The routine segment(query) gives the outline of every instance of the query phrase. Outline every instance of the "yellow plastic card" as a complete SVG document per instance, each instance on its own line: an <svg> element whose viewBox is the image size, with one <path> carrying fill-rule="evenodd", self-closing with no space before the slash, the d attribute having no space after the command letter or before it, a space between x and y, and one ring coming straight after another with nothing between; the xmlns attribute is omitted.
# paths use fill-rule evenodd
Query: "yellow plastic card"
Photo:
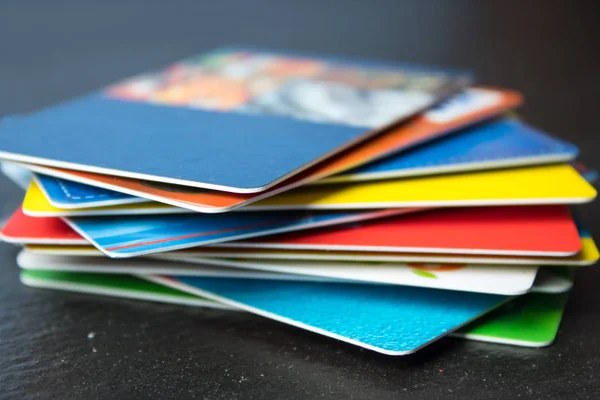
<svg viewBox="0 0 600 400"><path fill-rule="evenodd" d="M247 209L293 209L303 206L309 208L382 208L405 207L428 207L492 205L543 204L563 204L588 202L595 198L596 190L569 165L558 164L542 166L467 173L359 183L316 186L290 191L248 206Z"/></svg>
<svg viewBox="0 0 600 400"><path fill-rule="evenodd" d="M295 209L361 209L421 207L474 206L501 205L547 204L569 204L589 202L596 197L596 190L569 165L551 165L412 178L392 180L310 186L290 191L243 207L238 211L257 211ZM97 208L77 209L60 209L52 206L36 184L32 183L25 198L23 209L25 213L34 216L52 215L57 216L131 214L143 214L191 211L156 203L145 203Z"/></svg>

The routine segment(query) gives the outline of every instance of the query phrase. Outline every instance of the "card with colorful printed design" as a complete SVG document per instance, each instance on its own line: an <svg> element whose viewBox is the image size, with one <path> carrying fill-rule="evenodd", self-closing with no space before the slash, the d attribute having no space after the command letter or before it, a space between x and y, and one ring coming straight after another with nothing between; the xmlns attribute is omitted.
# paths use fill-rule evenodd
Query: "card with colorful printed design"
<svg viewBox="0 0 600 400"><path fill-rule="evenodd" d="M575 254L581 250L581 243L577 228L568 208L564 206L514 206L512 207L487 207L453 208L424 211L375 221L310 232L282 235L245 241L222 243L219 247L247 247L252 248L375 251L399 252L513 255L544 256L567 256Z"/></svg>
<svg viewBox="0 0 600 400"><path fill-rule="evenodd" d="M51 244L60 245L89 245L90 242L69 226L63 219L56 217L32 217L25 214L20 207L14 212L0 232L0 238L7 242L19 244L30 244L47 245ZM327 215L336 216L350 216L350 221L357 221L365 219L378 218L391 215L397 215L408 212L415 211L410 209L399 210L346 213L306 213L298 214L305 216L316 215L318 220ZM271 217L276 218L277 216L281 217L282 213L267 213ZM193 219L202 216L195 214L187 215ZM181 215L180 218L185 219L186 215ZM336 218L332 218L332 222Z"/></svg>
<svg viewBox="0 0 600 400"><path fill-rule="evenodd" d="M317 209L349 209L391 207L430 207L535 204L564 204L585 203L593 200L596 196L596 190L569 165L556 164L544 166L534 166L486 171L439 175L389 180L319 185L296 189L261 201L244 209L254 210Z"/></svg>
<svg viewBox="0 0 600 400"><path fill-rule="evenodd" d="M424 211L406 215L390 215L404 210L395 210L376 212L335 213L315 214L314 225L320 217L342 222L352 218L364 220L389 214L389 218L302 233L279 235L268 238L222 243L214 246L233 248L247 248L346 251L437 253L537 256L567 256L577 254L581 249L581 241L577 227L568 209L563 206L517 206L505 207L454 208ZM233 224L251 220L260 222L262 218L273 223L282 217L279 213L237 213L218 215L189 215L124 217L120 220L109 220L99 217L73 218L72 223L79 225L79 233L90 242L113 231L111 240L120 241L141 240L135 234L119 233L121 228L127 228L127 232L145 232L143 243L167 240L156 247L162 251L172 250L167 243L179 241L171 238L168 224L179 222L182 235L198 234L185 229L200 229L195 225L214 220L226 220ZM7 226L5 236L22 239L26 237L29 224L26 216L18 212ZM139 244L130 249L138 248L143 249L145 245ZM107 245L96 244L102 251ZM198 239L198 245L202 244L206 238ZM236 236L234 230L226 234ZM460 229L461 235L453 234ZM180 236L173 234L173 238Z"/></svg>
<svg viewBox="0 0 600 400"><path fill-rule="evenodd" d="M427 109L468 85L470 78L468 74L425 67L414 67L390 63L314 56L290 53L231 48L212 51L177 63L161 71L137 76L103 90L20 117L6 119L0 126L0 158L4 159L188 186L242 193L260 192L337 153L369 138L403 120ZM174 162L156 162L166 153Z"/></svg>
<svg viewBox="0 0 600 400"><path fill-rule="evenodd" d="M74 209L101 207L108 207L117 205L137 203L152 202L150 200L96 187L45 175L34 174L34 178L37 186L41 190L50 204L55 208Z"/></svg>
<svg viewBox="0 0 600 400"><path fill-rule="evenodd" d="M527 165L566 162L575 158L578 152L575 146L546 135L520 122L510 119L501 119L476 126L405 153L398 154L347 172L320 180L314 183L327 183L385 179L456 172L471 170L480 170ZM38 182L52 205L56 207L67 208L91 207L130 203L149 200L113 191L45 175L37 175Z"/></svg>
<svg viewBox="0 0 600 400"><path fill-rule="evenodd" d="M272 319L374 351L390 355L406 355L414 352L501 305L510 298L506 296L402 286L320 282L303 282L187 277L182 276L172 277L149 276L153 281Z"/></svg>
<svg viewBox="0 0 600 400"><path fill-rule="evenodd" d="M547 135L517 120L505 118L475 126L404 153L389 157L343 173L319 181L319 183L344 182L394 178L473 170L480 170L527 165L567 162L574 159L579 152L575 146Z"/></svg>
<svg viewBox="0 0 600 400"><path fill-rule="evenodd" d="M43 191L39 183L48 183L50 180L38 180L39 176L35 176L26 192L22 206L23 212L34 217L69 216L105 216L128 215L178 214L187 213L193 213L189 210L183 209L156 202L138 202L129 204L115 205L111 206L75 208L60 208L52 205L44 191L48 192L46 186Z"/></svg>
<svg viewBox="0 0 600 400"><path fill-rule="evenodd" d="M304 210L311 209L336 210L419 207L478 206L529 204L571 204L588 202L596 198L596 190L575 171L570 165L559 165L540 166L433 176L381 181L319 185L296 189L242 208L240 211ZM34 216L61 216L127 214L151 214L173 212L184 212L188 210L155 203L132 204L107 208L58 209L50 204L34 181L23 204L24 212Z"/></svg>
<svg viewBox="0 0 600 400"><path fill-rule="evenodd" d="M348 261L450 263L517 265L561 265L582 266L594 264L599 258L598 248L587 230L579 223L578 230L580 252L571 256L510 256L462 254L455 248L437 253L386 251L368 251L330 250L333 245L354 249L357 243L350 241L360 239L360 227L351 226L303 235L301 239L304 245L317 248L317 250L309 250L303 248L291 249L249 248L244 246L258 244L253 242L237 242L237 248L232 247L232 242L227 249L211 246L201 247L164 253L159 256L176 259L182 257L213 258L242 258L262 260L278 260L287 259L325 261ZM27 245L33 251L43 254L66 255L98 255L102 254L99 250L88 246L89 242L58 218L32 218L17 210L0 233L5 241ZM365 225L368 232L382 234L379 230L397 224L402 227L402 221L391 218L385 221ZM489 236L489 243L494 242L495 228L485 229L486 223L482 223L484 233ZM515 229L514 234L525 243L531 243L527 235L520 236L521 229ZM563 228L568 230L571 223L566 217L568 213L563 212ZM558 225L553 226L541 219L535 220L555 232ZM528 227L527 218L513 222ZM443 210L456 217L459 209ZM443 233L444 222L435 229ZM478 228L477 224L472 224L471 231L476 232ZM277 243L262 241L265 247ZM492 209L482 209L478 211L494 212ZM424 239L422 246L427 246L428 242ZM506 227L499 230L510 231ZM310 235L314 243L310 245ZM59 246L65 243L72 246ZM328 244L332 239L337 241ZM454 235L446 235L449 239ZM495 224L501 225L496 219ZM505 212L511 209L503 208ZM290 244L281 243L282 246ZM450 224L447 229L452 229Z"/></svg>
<svg viewBox="0 0 600 400"><path fill-rule="evenodd" d="M93 245L110 257L131 257L223 242L299 230L323 227L400 214L407 210L381 210L358 212L304 212L282 213L252 213L200 214L145 216L124 216L117 219L109 219L98 217L79 217L64 219L70 226Z"/></svg>
<svg viewBox="0 0 600 400"><path fill-rule="evenodd" d="M32 165L28 165L28 168L47 175L115 191L201 212L225 212L332 175L403 150L455 131L460 128L494 116L521 103L521 95L511 91L487 88L471 88L435 109L408 121L377 136L362 144L330 158L323 162L261 194L237 194L188 188L175 185L161 184L145 181L91 173ZM124 204L131 202L132 197L119 200ZM64 199L57 197L57 203L64 203ZM62 184L69 185L68 181Z"/></svg>
<svg viewBox="0 0 600 400"><path fill-rule="evenodd" d="M22 269L29 269L110 273L145 274L172 274L194 276L234 277L252 279L261 279L311 281L344 281L348 282L399 285L506 295L515 295L522 294L530 290L537 273L537 267L531 266L519 267L470 265L464 264L431 265L391 263L321 263L294 261L260 262L249 262L241 260L215 259L184 261L173 261L144 259L114 260L98 257L37 255L24 250L18 255L17 262Z"/></svg>

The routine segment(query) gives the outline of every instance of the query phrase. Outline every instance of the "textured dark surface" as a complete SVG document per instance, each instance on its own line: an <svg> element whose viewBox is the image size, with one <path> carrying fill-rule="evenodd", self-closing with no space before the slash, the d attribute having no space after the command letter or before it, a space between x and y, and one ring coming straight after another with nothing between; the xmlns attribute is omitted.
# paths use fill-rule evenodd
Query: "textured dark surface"
<svg viewBox="0 0 600 400"><path fill-rule="evenodd" d="M82 399L251 398L479 398L600 398L600 375L600 269L581 270L555 345L546 349L530 349L446 339L411 357L397 358L382 356L247 314L222 312L29 289L20 286L14 259L18 248L0 243L0 398ZM482 82L522 89L528 102L520 111L528 122L580 145L584 162L597 169L600 149L598 103L600 93L598 5L596 1L561 2L547 1L349 1L150 1L50 1L6 0L0 3L0 116L25 112L93 90L116 80L219 45L236 43L442 65L473 70ZM0 178L0 218L7 217L23 194L4 178ZM600 212L596 206L584 206L581 211L593 234L600 238Z"/></svg>

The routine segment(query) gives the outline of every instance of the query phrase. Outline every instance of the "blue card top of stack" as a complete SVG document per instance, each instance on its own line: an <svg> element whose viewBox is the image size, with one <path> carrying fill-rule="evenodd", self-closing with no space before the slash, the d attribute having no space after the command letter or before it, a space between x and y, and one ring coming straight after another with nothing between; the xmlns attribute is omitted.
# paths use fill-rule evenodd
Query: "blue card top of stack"
<svg viewBox="0 0 600 400"><path fill-rule="evenodd" d="M177 63L159 72L141 75L98 92L42 110L27 116L8 119L0 125L0 158L162 182L238 192L255 192L263 190L334 153L366 139L380 129L417 113L468 84L468 75L438 69L412 68L396 64L313 57L238 49L219 50Z"/></svg>
<svg viewBox="0 0 600 400"><path fill-rule="evenodd" d="M363 166L333 177L329 180L389 178L437 173L487 169L495 167L509 167L554 162L564 162L575 158L578 153L577 147L571 144L552 137L516 120L510 119L498 119L473 127L406 152ZM36 175L53 205L60 206L92 204L101 201L128 199L134 199L134 197L103 189L42 175Z"/></svg>

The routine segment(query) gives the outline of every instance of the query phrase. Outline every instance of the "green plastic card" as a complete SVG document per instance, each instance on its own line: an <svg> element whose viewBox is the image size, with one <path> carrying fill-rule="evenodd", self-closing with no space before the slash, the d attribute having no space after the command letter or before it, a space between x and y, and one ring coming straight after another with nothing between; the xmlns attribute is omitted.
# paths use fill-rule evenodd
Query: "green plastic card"
<svg viewBox="0 0 600 400"><path fill-rule="evenodd" d="M37 270L22 270L20 276L21 281L27 286L109 296L188 305L227 309L231 308L214 301L189 294L130 275L110 274L102 274L71 272Z"/></svg>
<svg viewBox="0 0 600 400"><path fill-rule="evenodd" d="M454 333L453 336L476 340L530 347L540 347L547 346L553 343L556 337L568 296L568 292L564 293L529 293L506 304L495 311L483 317Z"/></svg>

